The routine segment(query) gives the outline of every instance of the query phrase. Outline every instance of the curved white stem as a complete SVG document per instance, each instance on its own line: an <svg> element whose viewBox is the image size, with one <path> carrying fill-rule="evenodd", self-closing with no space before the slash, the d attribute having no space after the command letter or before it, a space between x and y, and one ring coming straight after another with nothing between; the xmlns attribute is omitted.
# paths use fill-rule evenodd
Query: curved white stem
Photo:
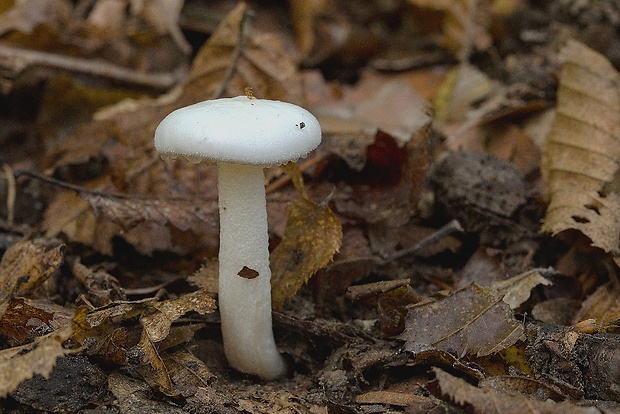
<svg viewBox="0 0 620 414"><path fill-rule="evenodd" d="M218 167L218 179L220 227L219 276L219 304L224 348L226 356L230 364L239 371L257 375L265 379L274 379L286 374L286 366L282 356L277 352L273 335L271 311L271 296L266 203L263 167L219 162Z"/></svg>

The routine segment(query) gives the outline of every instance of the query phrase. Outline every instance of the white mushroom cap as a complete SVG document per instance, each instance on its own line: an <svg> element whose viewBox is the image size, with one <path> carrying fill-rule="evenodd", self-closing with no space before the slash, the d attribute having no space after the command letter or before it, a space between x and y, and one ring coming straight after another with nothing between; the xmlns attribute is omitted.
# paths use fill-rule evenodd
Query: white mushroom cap
<svg viewBox="0 0 620 414"><path fill-rule="evenodd" d="M155 132L155 147L160 153L175 156L183 155L192 160L209 159L216 161L256 165L273 165L280 164L303 157L318 146L321 140L320 126L316 118L308 111L295 105L283 102L239 96L206 101L173 111L160 123Z"/></svg>

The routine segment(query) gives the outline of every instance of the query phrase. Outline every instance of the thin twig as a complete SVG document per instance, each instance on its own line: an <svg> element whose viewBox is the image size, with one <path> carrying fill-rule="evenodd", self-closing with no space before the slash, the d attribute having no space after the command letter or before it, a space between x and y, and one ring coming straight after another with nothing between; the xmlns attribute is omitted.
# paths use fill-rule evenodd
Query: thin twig
<svg viewBox="0 0 620 414"><path fill-rule="evenodd" d="M0 44L0 66L3 70L11 72L12 76L16 76L29 67L43 67L109 79L117 82L160 90L166 90L173 86L183 79L187 73L187 68L184 64L172 72L162 73L146 73L140 72L97 59L89 59L67 56L45 52L13 47Z"/></svg>
<svg viewBox="0 0 620 414"><path fill-rule="evenodd" d="M269 184L266 188L266 194L271 194L279 190L291 182L291 177L287 174L282 174L282 175ZM302 172L317 164L319 162L324 159L324 154L320 153L314 153L316 154L299 162L299 168Z"/></svg>
<svg viewBox="0 0 620 414"><path fill-rule="evenodd" d="M107 198L111 198L133 200L143 200L147 201L152 200L159 200L156 198L135 194L128 194L112 192L98 191L64 181L29 170L15 170L13 173L15 177L26 176L40 180L58 187L74 191L79 194L85 194ZM191 202L196 200L192 198L171 197L164 200L169 201L182 201ZM207 201L213 201L210 199L200 199Z"/></svg>
<svg viewBox="0 0 620 414"><path fill-rule="evenodd" d="M243 15L240 24L238 39L232 56L231 63L218 87L214 93L213 99L218 99L222 97L230 80L234 74L236 70L237 63L241 56L246 40L246 24L249 18L253 17L254 13L248 10L246 10Z"/></svg>
<svg viewBox="0 0 620 414"><path fill-rule="evenodd" d="M399 251L387 259L390 260L397 260L407 256L412 255L432 245L437 243L444 238L455 233L459 233L463 231L462 225L455 219L454 219L449 222L430 235L409 248Z"/></svg>
<svg viewBox="0 0 620 414"><path fill-rule="evenodd" d="M5 177L7 184L7 201L6 199L7 207L7 221L10 227L14 224L14 215L16 196L16 186L15 177L11 168L7 164L3 164L3 169Z"/></svg>

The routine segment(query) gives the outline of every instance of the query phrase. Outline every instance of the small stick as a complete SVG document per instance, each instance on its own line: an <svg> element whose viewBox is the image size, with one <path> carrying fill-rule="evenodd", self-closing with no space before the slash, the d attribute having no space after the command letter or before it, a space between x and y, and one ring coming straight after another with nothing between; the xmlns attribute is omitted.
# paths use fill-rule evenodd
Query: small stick
<svg viewBox="0 0 620 414"><path fill-rule="evenodd" d="M449 222L430 235L409 248L399 251L386 259L393 260L397 260L407 256L412 255L427 247L437 243L444 238L455 233L459 233L463 231L462 225L455 219L454 219Z"/></svg>
<svg viewBox="0 0 620 414"><path fill-rule="evenodd" d="M6 199L7 207L7 221L10 227L14 224L14 213L16 197L16 186L15 177L12 169L6 164L4 164L3 169L7 183L7 201Z"/></svg>
<svg viewBox="0 0 620 414"><path fill-rule="evenodd" d="M279 190L285 186L291 181L291 177L287 174L283 174L268 185L266 189L266 194L270 194ZM315 155L298 162L300 171L304 171L312 166L316 164L323 159L323 154L316 153Z"/></svg>
<svg viewBox="0 0 620 414"><path fill-rule="evenodd" d="M359 285L350 286L347 290L346 297L350 298L353 301L357 301L380 295L396 289L400 287L410 285L410 279L406 279L388 280Z"/></svg>
<svg viewBox="0 0 620 414"><path fill-rule="evenodd" d="M16 76L29 67L44 67L105 78L127 84L141 86L158 90L167 90L184 78L188 69L183 65L171 72L165 73L144 73L96 59L87 59L13 47L0 44L0 67L11 72Z"/></svg>

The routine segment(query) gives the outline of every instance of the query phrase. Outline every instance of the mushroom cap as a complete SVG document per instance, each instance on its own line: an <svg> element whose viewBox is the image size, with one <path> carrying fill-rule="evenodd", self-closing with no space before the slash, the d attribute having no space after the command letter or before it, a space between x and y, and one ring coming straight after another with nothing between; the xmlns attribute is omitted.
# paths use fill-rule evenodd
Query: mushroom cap
<svg viewBox="0 0 620 414"><path fill-rule="evenodd" d="M155 131L155 147L161 154L173 156L184 156L191 160L208 159L233 163L257 165L275 165L298 159L306 155L321 143L321 129L318 121L310 112L293 104L277 101L238 96L233 98L225 98L201 102L174 111L164 118Z"/></svg>

